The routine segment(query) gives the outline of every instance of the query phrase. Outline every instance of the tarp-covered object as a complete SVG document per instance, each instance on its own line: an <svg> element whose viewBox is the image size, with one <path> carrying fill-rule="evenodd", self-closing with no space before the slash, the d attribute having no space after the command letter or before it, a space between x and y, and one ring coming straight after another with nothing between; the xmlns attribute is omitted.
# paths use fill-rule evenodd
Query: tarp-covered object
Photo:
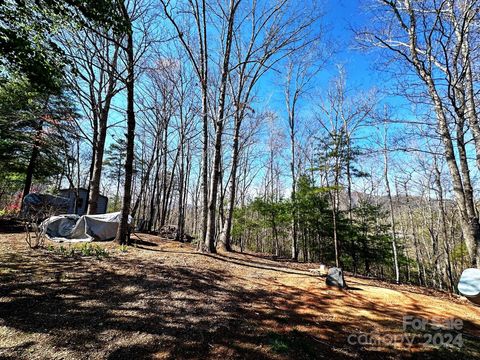
<svg viewBox="0 0 480 360"><path fill-rule="evenodd" d="M347 287L345 282L343 273L342 269L335 267L333 267L328 270L328 273L326 279L326 284L329 286L336 286L340 288L345 288Z"/></svg>
<svg viewBox="0 0 480 360"><path fill-rule="evenodd" d="M72 214L73 215L65 215L53 216L43 221L40 226L42 230L48 238L53 238L57 237L62 238L70 237L75 226L80 217Z"/></svg>
<svg viewBox="0 0 480 360"><path fill-rule="evenodd" d="M463 271L458 284L458 289L461 294L466 297L471 301L479 305L480 305L480 269L470 268Z"/></svg>
<svg viewBox="0 0 480 360"><path fill-rule="evenodd" d="M76 215L66 215L54 216L47 219L41 224L41 228L45 235L51 240L60 242L64 241L71 242L87 242L95 240L107 240L115 238L121 217L121 212L119 212L96 215L84 215L80 217ZM129 223L132 221L129 217Z"/></svg>

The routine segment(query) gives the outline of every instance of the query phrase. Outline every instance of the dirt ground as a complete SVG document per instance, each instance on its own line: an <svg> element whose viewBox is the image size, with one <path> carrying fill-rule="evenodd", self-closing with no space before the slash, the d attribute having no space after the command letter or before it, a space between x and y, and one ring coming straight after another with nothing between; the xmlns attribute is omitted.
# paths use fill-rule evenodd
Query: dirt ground
<svg viewBox="0 0 480 360"><path fill-rule="evenodd" d="M154 236L140 234L136 246L126 250L110 242L98 243L109 251L109 257L69 255L57 245L35 250L28 249L22 233L0 233L0 359L135 359L139 358L172 359L378 359L398 358L465 359L480 358L480 308L445 293L412 286L399 286L347 276L346 280L351 289L343 291L327 287L323 278L309 271L314 265L275 261L259 255L234 253L211 255L198 253L193 245L164 240ZM403 329L403 316L428 319L427 330ZM430 325L452 318L462 319L461 329L434 331ZM461 342L443 346L426 345L435 333L448 343L451 337L461 338Z"/></svg>

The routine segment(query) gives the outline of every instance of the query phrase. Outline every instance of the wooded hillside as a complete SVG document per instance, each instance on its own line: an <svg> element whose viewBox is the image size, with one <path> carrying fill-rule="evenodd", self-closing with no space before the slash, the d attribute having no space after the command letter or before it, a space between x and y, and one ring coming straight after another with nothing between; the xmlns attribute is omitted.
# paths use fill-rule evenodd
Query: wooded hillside
<svg viewBox="0 0 480 360"><path fill-rule="evenodd" d="M292 0L270 1L221 0L33 1L0 2L0 216L21 218L22 199L31 192L59 194L59 190L88 191L88 214L97 214L102 193L109 197L108 212L121 211L116 243L130 244L129 216L133 217L133 232L157 234L172 226L177 241L192 240L198 250L205 253L253 251L296 262L313 262L339 267L355 275L362 275L400 284L413 284L457 293L457 283L463 269L480 266L480 223L478 214L480 154L480 125L476 107L479 102L479 2L475 0L403 1L370 0L348 9L356 14L350 26L336 17L341 5ZM350 69L361 56L370 68ZM340 31L336 21L345 25Z"/></svg>

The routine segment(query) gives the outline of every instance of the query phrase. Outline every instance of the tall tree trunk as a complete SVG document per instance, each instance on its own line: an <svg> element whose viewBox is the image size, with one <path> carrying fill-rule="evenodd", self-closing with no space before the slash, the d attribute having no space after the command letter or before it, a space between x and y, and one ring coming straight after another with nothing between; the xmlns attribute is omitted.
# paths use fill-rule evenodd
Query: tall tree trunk
<svg viewBox="0 0 480 360"><path fill-rule="evenodd" d="M93 168L89 185L89 201L87 213L90 214L97 214L98 202L100 191L100 185L103 166L103 159L108 126L108 118L113 97L115 93L116 82L115 75L112 73L116 67L118 56L118 45L115 45L116 47L114 52L110 71L108 75L108 84L105 96L105 100L103 105L100 100L96 103L98 108L91 110L98 113L94 117L99 120L97 121L98 130L93 133L98 135L94 141Z"/></svg>
<svg viewBox="0 0 480 360"><path fill-rule="evenodd" d="M291 160L290 167L291 176L292 182L291 194L292 204L292 237L291 250L292 252L291 257L293 261L298 261L298 250L297 221L297 216L296 193L296 172L295 174L296 167L295 148L296 144L295 139L295 111L294 107L291 111L291 115L289 115L290 131Z"/></svg>
<svg viewBox="0 0 480 360"><path fill-rule="evenodd" d="M237 188L237 172L239 156L239 141L241 120L236 117L235 124L232 153L232 163L230 183L230 189L227 212L221 235L219 240L221 248L225 251L231 251L231 233L235 203L235 200Z"/></svg>
<svg viewBox="0 0 480 360"><path fill-rule="evenodd" d="M407 208L408 210L408 216L412 229L412 233L414 245L417 267L418 276L420 285L426 285L426 279L424 279L423 275L420 268L423 268L423 262L420 256L420 251L417 232L415 221L413 215L413 209L410 202L409 194L407 190L407 182L404 183L404 188Z"/></svg>
<svg viewBox="0 0 480 360"><path fill-rule="evenodd" d="M453 278L451 260L450 247L448 234L447 227L448 220L446 215L445 202L443 196L443 188L441 178L441 174L440 169L438 165L436 157L434 159L435 182L438 192L439 207L440 213L440 217L441 229L443 234L444 240L444 247L446 260L446 264L447 275L449 283L449 290L453 293L455 286Z"/></svg>
<svg viewBox="0 0 480 360"><path fill-rule="evenodd" d="M438 120L438 127L440 139L443 143L445 156L453 184L453 190L458 207L460 211L460 221L468 252L471 258L471 263L473 267L480 266L480 225L478 217L475 214L474 198L464 190L471 187L471 183L464 179L463 180L456 160L454 148L447 117L442 100L439 94L433 77L426 66L426 64L419 59L418 54L416 15L411 3L407 2L406 7L410 20L410 24L408 30L411 61L420 78L425 82ZM389 6L397 7L393 3Z"/></svg>
<svg viewBox="0 0 480 360"><path fill-rule="evenodd" d="M24 188L22 198L22 202L24 197L30 193L32 183L35 170L36 163L40 154L40 138L42 134L43 121L38 121L40 122L36 123L35 136L33 140L33 144L31 153L28 165L26 171L26 176L24 184Z"/></svg>
<svg viewBox="0 0 480 360"><path fill-rule="evenodd" d="M209 192L208 187L208 149L209 145L208 126L208 114L207 95L207 91L205 88L202 92L202 101L203 123L203 137L202 160L202 229L201 234L202 240L198 244L205 243L207 234L208 210L208 196Z"/></svg>
<svg viewBox="0 0 480 360"><path fill-rule="evenodd" d="M338 237L337 210L337 198L336 194L339 190L332 190L334 189L328 191L329 196L331 204L332 221L333 239L334 247L335 261L336 267L340 267L340 246ZM334 184L337 188L338 184L337 176L335 173L335 179ZM328 189L330 186L328 178L328 174L326 177L326 183ZM338 164L337 167L338 169Z"/></svg>
<svg viewBox="0 0 480 360"><path fill-rule="evenodd" d="M125 49L127 56L127 77L126 81L127 99L127 146L125 166L125 178L123 200L120 223L118 229L116 237L116 241L121 244L125 244L129 242L129 221L131 200L132 180L133 174L134 152L135 126L136 124L134 106L134 81L135 81L134 66L133 29L125 3L122 2L120 6L125 20L128 22L127 39L127 44Z"/></svg>
<svg viewBox="0 0 480 360"><path fill-rule="evenodd" d="M400 273L398 259L397 243L396 230L396 225L395 218L394 209L389 178L388 165L388 160L387 137L387 129L385 124L384 135L384 147L383 151L384 153L384 175L387 193L390 209L390 221L392 232L392 247L394 260L394 264L395 280L397 284L400 282Z"/></svg>
<svg viewBox="0 0 480 360"><path fill-rule="evenodd" d="M155 177L153 183L153 187L152 191L150 195L150 206L148 219L148 223L146 228L148 232L151 232L154 224L155 214L155 210L156 208L158 212L158 207L155 207L155 200L157 195L159 179L159 169L157 168L155 173Z"/></svg>
<svg viewBox="0 0 480 360"><path fill-rule="evenodd" d="M90 190L89 203L87 212L89 215L93 214L97 214L98 202L99 197L100 193L100 185L103 166L103 158L104 154L106 137L107 133L107 119L103 118L99 123L98 137L96 141L96 145L94 157L94 162L92 178L90 182Z"/></svg>
<svg viewBox="0 0 480 360"><path fill-rule="evenodd" d="M160 228L165 225L167 209L167 200L168 202L167 193L169 184L168 179L168 130L169 132L168 125L169 121L166 121L165 123L163 143L163 149L162 153L163 157L162 182L161 192L162 194L162 204L160 214L160 225L159 223Z"/></svg>
<svg viewBox="0 0 480 360"><path fill-rule="evenodd" d="M208 207L207 230L204 246L203 250L213 253L216 253L215 244L215 238L216 216L218 185L221 173L221 157L223 129L225 120L225 107L226 95L227 79L229 71L231 49L233 34L233 28L236 10L238 5L234 0L230 0L228 21L224 54L220 84L220 89L218 110L218 118L216 122L216 130L214 148L214 154L212 174L210 182L210 190Z"/></svg>
<svg viewBox="0 0 480 360"><path fill-rule="evenodd" d="M202 24L198 18L197 22L200 50L200 63L201 63L199 76L202 84L202 107L203 129L202 168L202 238L198 245L205 243L207 241L208 211L208 199L209 195L208 182L208 149L209 145L208 122L208 71L208 45L207 34L206 11L206 1L202 0Z"/></svg>

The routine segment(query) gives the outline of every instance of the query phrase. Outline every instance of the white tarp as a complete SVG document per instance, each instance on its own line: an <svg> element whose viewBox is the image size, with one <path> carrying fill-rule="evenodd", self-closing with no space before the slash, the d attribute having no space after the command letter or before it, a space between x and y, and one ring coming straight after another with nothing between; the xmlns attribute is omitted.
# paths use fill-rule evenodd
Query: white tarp
<svg viewBox="0 0 480 360"><path fill-rule="evenodd" d="M59 242L87 242L95 240L106 240L113 239L116 235L121 216L120 212L111 213L96 215L84 215L80 217L76 215L61 215L51 217L42 222L41 227L44 234L51 240ZM131 223L131 217L128 222Z"/></svg>
<svg viewBox="0 0 480 360"><path fill-rule="evenodd" d="M470 300L475 303L480 304L480 269L473 268L469 268L464 270L459 280L458 287L459 292Z"/></svg>

